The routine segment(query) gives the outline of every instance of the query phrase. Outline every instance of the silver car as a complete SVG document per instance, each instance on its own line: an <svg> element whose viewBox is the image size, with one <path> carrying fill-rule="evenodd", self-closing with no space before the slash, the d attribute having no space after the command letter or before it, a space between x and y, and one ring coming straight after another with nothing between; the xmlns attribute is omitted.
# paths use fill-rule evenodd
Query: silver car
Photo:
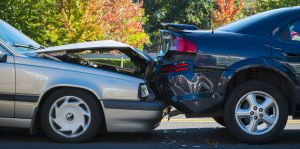
<svg viewBox="0 0 300 149"><path fill-rule="evenodd" d="M40 128L51 138L60 142L82 142L90 140L102 131L113 132L142 132L152 130L159 125L164 113L165 106L163 102L156 99L153 89L151 89L151 79L155 73L155 61L148 55L128 45L114 41L103 41L80 43L46 48L41 46L5 22L0 19L0 126L27 128L33 133ZM121 59L121 64L114 64L116 58L111 60L110 58L115 56Z"/></svg>

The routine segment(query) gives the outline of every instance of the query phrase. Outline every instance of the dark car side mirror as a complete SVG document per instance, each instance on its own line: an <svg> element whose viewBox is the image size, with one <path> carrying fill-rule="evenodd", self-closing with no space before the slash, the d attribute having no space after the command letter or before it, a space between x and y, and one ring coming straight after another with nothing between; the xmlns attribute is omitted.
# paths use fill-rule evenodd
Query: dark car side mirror
<svg viewBox="0 0 300 149"><path fill-rule="evenodd" d="M0 63L8 62L7 61L7 54L1 53L0 54Z"/></svg>

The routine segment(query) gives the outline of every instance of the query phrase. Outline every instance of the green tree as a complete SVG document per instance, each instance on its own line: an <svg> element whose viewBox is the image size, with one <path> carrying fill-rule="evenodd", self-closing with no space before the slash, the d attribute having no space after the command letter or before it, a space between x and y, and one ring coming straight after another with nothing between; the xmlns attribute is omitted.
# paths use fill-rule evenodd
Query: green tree
<svg viewBox="0 0 300 149"><path fill-rule="evenodd" d="M84 32L80 39L87 40L98 40L109 39L118 41L123 42L142 49L144 44L149 42L149 36L145 32L143 28L144 18L143 2L140 2L140 4L133 3L131 0L90 0L88 5L88 9L84 15L84 19L85 25L83 26Z"/></svg>
<svg viewBox="0 0 300 149"><path fill-rule="evenodd" d="M80 21L80 12L83 10L76 6L82 1L76 0L78 1L67 0L0 0L0 18L17 28L41 44L46 46L55 45L72 42L77 37L72 37L70 32L73 31L76 25ZM76 24L74 25L70 23Z"/></svg>
<svg viewBox="0 0 300 149"><path fill-rule="evenodd" d="M174 23L193 24L197 26L202 29L211 29L211 11L213 10L215 3L214 1L200 0L161 0L145 0L144 2L145 14L147 18L145 25L145 30L150 36L151 44L145 46L145 50L153 52L157 52L159 45L159 29L163 29L160 24L163 22Z"/></svg>
<svg viewBox="0 0 300 149"><path fill-rule="evenodd" d="M250 15L258 13L265 11L266 11L279 8L293 6L299 6L300 4L300 0L256 0L254 1L249 3L249 5L248 9L245 10L247 15Z"/></svg>
<svg viewBox="0 0 300 149"><path fill-rule="evenodd" d="M149 36L144 32L143 25L144 18L142 4L138 5L129 0L0 0L0 18L17 28L41 44L47 46L59 45L63 44L87 41L90 40L95 40L112 39L125 42L134 46L141 48L143 48L143 44L149 42ZM123 13L118 13L120 8L124 8ZM104 17L100 16L104 13ZM124 15L124 19L120 18ZM90 19L94 20L91 23ZM96 6L100 6L97 9Z"/></svg>
<svg viewBox="0 0 300 149"><path fill-rule="evenodd" d="M42 3L38 0L1 0L0 3L0 18L6 21L26 34L35 39L42 44L45 39L43 38L46 30L46 28L44 24L43 25L44 19L41 15L45 9L42 8L46 7L40 4Z"/></svg>

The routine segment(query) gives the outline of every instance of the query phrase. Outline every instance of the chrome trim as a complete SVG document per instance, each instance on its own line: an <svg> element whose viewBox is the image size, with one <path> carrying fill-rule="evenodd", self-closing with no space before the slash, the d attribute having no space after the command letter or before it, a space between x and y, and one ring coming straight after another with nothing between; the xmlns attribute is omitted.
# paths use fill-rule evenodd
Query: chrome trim
<svg viewBox="0 0 300 149"><path fill-rule="evenodd" d="M8 53L9 52L11 55L18 56L24 56L20 54L19 54L16 50L12 48L3 41L0 39L0 45L4 47Z"/></svg>

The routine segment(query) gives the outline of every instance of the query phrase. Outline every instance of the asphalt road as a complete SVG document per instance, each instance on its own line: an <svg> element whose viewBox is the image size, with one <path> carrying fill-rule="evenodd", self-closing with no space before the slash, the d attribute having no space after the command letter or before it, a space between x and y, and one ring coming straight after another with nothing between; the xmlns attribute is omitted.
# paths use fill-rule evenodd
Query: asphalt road
<svg viewBox="0 0 300 149"><path fill-rule="evenodd" d="M26 130L6 129L4 128L0 129L0 149L20 148L27 149L33 148L38 149L46 149L50 148L61 149L90 149L102 149L106 148L111 149L118 148L122 149L135 148L141 149L146 148L152 149L167 148L217 148L223 149L224 148L233 149L239 148L248 149L266 149L270 148L275 149L279 148L290 149L295 148L300 149L300 120L292 121L290 120L282 137L273 143L264 145L253 145L238 143L230 134L226 129L217 124L211 119L207 118L197 119L184 119L183 116L174 117L169 123L165 118L160 127L153 131L148 133L136 133L132 134L124 133L105 134L99 135L96 139L89 143L77 144L69 144L55 143L48 139L43 133L35 136L30 136Z"/></svg>

